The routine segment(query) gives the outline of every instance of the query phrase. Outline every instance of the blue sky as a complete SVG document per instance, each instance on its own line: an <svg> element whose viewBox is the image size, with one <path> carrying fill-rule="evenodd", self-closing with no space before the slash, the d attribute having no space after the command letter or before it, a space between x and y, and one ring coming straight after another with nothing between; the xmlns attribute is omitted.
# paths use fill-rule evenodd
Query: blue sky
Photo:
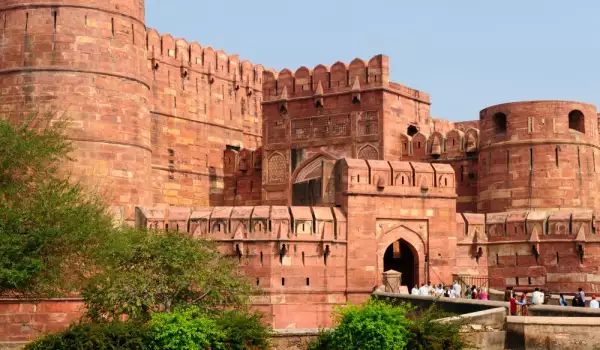
<svg viewBox="0 0 600 350"><path fill-rule="evenodd" d="M393 81L431 93L432 115L457 121L477 119L479 110L488 106L511 101L545 99L574 100L600 105L600 1L594 0L454 0L409 1L307 0L298 1L280 0L229 1L219 0L146 0L146 23L161 33L167 33L232 53L238 53L241 57L274 69L289 68L293 70L303 65L311 68L321 63L330 65L339 60L349 62L356 57L367 59L380 53L390 56L391 77Z"/></svg>

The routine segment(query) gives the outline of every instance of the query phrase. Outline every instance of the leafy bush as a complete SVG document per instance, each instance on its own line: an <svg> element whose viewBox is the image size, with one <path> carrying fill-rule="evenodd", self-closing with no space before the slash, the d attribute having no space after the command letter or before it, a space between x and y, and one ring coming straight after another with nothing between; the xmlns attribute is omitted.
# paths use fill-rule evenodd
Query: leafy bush
<svg viewBox="0 0 600 350"><path fill-rule="evenodd" d="M408 304L397 306L376 299L372 299L359 306L351 305L334 311L334 330L322 330L315 341L310 344L309 350L350 349L394 349L425 350L456 350L465 348L469 345L461 339L460 331L462 323L446 323L436 322L437 319L453 316L441 311L434 306L420 313Z"/></svg>
<svg viewBox="0 0 600 350"><path fill-rule="evenodd" d="M118 322L93 324L87 323L74 324L66 330L60 333L48 335L26 346L26 350L92 350L125 349L138 350L149 349L150 334L147 326L138 323L116 321Z"/></svg>
<svg viewBox="0 0 600 350"><path fill-rule="evenodd" d="M409 322L405 317L409 307L403 306L397 307L383 301L372 299L361 305L350 305L334 310L334 323L336 328L331 331L321 333L319 340L311 345L311 350L332 349L359 349L363 350L376 349L404 349L407 343L409 335Z"/></svg>
<svg viewBox="0 0 600 350"><path fill-rule="evenodd" d="M191 308L167 313L158 313L152 315L152 319L149 323L153 338L152 342L155 349L177 350L214 349L212 350L224 349L224 343L226 339L226 334L218 325L215 319L208 318L197 308Z"/></svg>
<svg viewBox="0 0 600 350"><path fill-rule="evenodd" d="M238 310L224 311L220 316L218 320L219 325L225 334L227 341L225 345L227 349L235 350L254 349L268 349L270 344L269 342L270 336L270 329L262 323L263 314L258 313L246 312Z"/></svg>
<svg viewBox="0 0 600 350"><path fill-rule="evenodd" d="M261 315L256 313L249 313L237 310L226 311L221 313L206 314L196 307L190 307L185 309L178 309L174 312L153 314L152 319L149 323L153 337L152 345L157 349L210 349L215 350L222 349L226 350L267 349L269 345L269 330L261 322Z"/></svg>
<svg viewBox="0 0 600 350"><path fill-rule="evenodd" d="M409 327L410 335L408 341L407 349L430 350L456 350L468 347L468 345L462 338L459 331L464 324L460 322L444 323L434 321L443 318L454 316L455 315L441 311L434 305L421 313L413 313L408 316L411 322Z"/></svg>

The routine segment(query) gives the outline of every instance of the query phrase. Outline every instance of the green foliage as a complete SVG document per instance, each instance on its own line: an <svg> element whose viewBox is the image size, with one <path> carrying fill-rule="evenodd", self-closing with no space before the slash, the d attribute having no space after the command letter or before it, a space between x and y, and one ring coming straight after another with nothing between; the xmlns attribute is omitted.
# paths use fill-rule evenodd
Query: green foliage
<svg viewBox="0 0 600 350"><path fill-rule="evenodd" d="M222 313L218 320L219 325L225 334L227 341L225 345L227 349L235 350L256 349L269 349L270 330L262 321L262 314L254 312L246 312L238 310L229 310Z"/></svg>
<svg viewBox="0 0 600 350"><path fill-rule="evenodd" d="M153 345L155 349L176 350L214 349L213 350L225 349L223 344L226 340L226 334L218 325L216 320L205 316L200 309L192 307L187 309L179 310L169 313L161 313L153 314L149 323L153 336Z"/></svg>
<svg viewBox="0 0 600 350"><path fill-rule="evenodd" d="M459 322L445 323L435 321L443 318L450 317L455 315L444 312L439 309L434 305L421 313L413 313L408 316L411 321L409 326L410 336L408 342L407 349L430 350L456 350L465 348L469 346L462 338L460 334L460 330L464 323Z"/></svg>
<svg viewBox="0 0 600 350"><path fill-rule="evenodd" d="M372 299L359 306L351 305L334 312L335 321L333 330L322 330L315 341L310 344L309 350L366 349L454 350L462 349L470 345L463 341L459 333L463 323L447 323L435 322L439 319L452 316L452 315L441 311L434 306L420 313L408 304L397 306L376 299Z"/></svg>
<svg viewBox="0 0 600 350"><path fill-rule="evenodd" d="M334 321L336 328L329 332L321 332L321 339L312 346L311 350L324 349L359 349L363 350L378 349L404 349L407 343L409 322L404 316L409 308L403 305L398 307L383 301L372 299L361 305L349 305L334 311Z"/></svg>
<svg viewBox="0 0 600 350"><path fill-rule="evenodd" d="M142 324L131 322L117 322L108 323L100 323L94 324L86 323L76 324L71 326L66 330L60 333L48 335L26 346L25 350L93 350L126 349L137 350L150 349L151 335L148 327Z"/></svg>
<svg viewBox="0 0 600 350"><path fill-rule="evenodd" d="M152 312L170 311L177 307L196 306L208 310L225 306L237 306L244 305L252 287L240 273L236 260L220 255L214 242L192 237L185 233L171 232L167 233L131 229L122 231L119 235L113 235L106 240L102 251L98 253L97 261L102 270L88 280L83 289L82 295L88 308L88 315L93 321L107 317L115 319L124 314L135 320L148 320Z"/></svg>
<svg viewBox="0 0 600 350"><path fill-rule="evenodd" d="M89 261L87 252L95 249L104 236L112 229L112 223L103 203L95 196L84 192L80 186L71 183L68 175L59 173L61 163L69 160L68 154L73 148L64 134L64 121L54 119L49 115L35 117L15 123L0 119L0 293L13 292L38 296L56 295L74 290L88 271Z"/></svg>

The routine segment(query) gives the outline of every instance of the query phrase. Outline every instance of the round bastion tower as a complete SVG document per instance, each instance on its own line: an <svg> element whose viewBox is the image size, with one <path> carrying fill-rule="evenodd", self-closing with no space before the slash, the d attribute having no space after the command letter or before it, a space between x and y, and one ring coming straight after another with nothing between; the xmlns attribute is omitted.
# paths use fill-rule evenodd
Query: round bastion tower
<svg viewBox="0 0 600 350"><path fill-rule="evenodd" d="M485 213L532 209L553 211L557 210L586 211L598 209L598 174L600 170L600 157L598 137L598 120L596 107L585 103L561 101L533 101L502 104L486 108L480 112L480 141L478 189L478 212Z"/></svg>
<svg viewBox="0 0 600 350"><path fill-rule="evenodd" d="M150 120L148 109L151 73L146 56L146 32L143 0L2 0L0 4L0 85L2 93L0 97L0 117L22 118L31 113L53 113L59 116L64 114L69 121L68 134L73 143L75 161L66 167L76 179L99 189L110 204L126 208L125 215L130 215L135 205L149 205L152 199L148 181L151 169Z"/></svg>

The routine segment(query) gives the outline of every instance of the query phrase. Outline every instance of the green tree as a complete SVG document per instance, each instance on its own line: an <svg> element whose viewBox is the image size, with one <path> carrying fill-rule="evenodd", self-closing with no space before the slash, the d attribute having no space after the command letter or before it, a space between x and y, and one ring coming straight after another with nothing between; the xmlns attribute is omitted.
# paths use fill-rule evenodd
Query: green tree
<svg viewBox="0 0 600 350"><path fill-rule="evenodd" d="M112 223L103 203L97 196L86 192L77 184L71 183L68 174L61 170L61 164L70 160L69 155L72 147L64 132L65 124L64 120L53 120L51 115L33 117L18 122L0 121L0 293L14 293L33 296L55 295L70 292L77 288L87 273L90 265L88 252L96 248L104 236L112 230Z"/></svg>
<svg viewBox="0 0 600 350"><path fill-rule="evenodd" d="M213 241L195 238L186 233L124 229L119 234L108 237L96 260L102 268L85 283L82 294L88 308L88 316L93 320L105 318L116 318L126 314L130 319L147 320L153 312L169 312L176 307L197 306L206 310L218 309L224 307L237 307L244 306L253 288L241 274L236 260L219 254Z"/></svg>

